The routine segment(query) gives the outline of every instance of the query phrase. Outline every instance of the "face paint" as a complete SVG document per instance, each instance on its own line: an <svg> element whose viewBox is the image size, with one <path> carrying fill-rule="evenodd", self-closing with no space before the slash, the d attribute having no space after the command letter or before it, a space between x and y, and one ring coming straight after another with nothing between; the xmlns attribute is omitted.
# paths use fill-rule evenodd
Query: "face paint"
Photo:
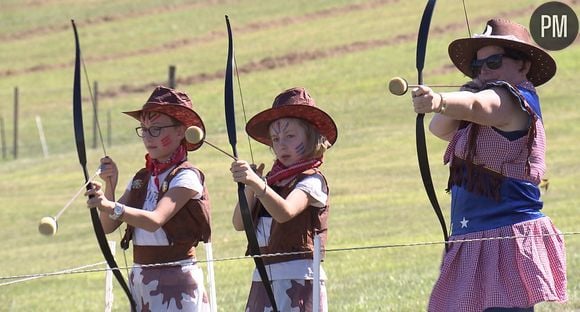
<svg viewBox="0 0 580 312"><path fill-rule="evenodd" d="M148 125L156 121L160 118L161 114L156 112L143 112L141 116L141 122L146 125Z"/></svg>
<svg viewBox="0 0 580 312"><path fill-rule="evenodd" d="M288 129L289 121L284 119L281 119L276 121L275 122L272 128L273 128L273 130L274 134L278 135Z"/></svg>
<svg viewBox="0 0 580 312"><path fill-rule="evenodd" d="M171 144L173 141L170 136L166 136L162 138L161 139L161 143L163 147L167 147L167 146L171 145Z"/></svg>
<svg viewBox="0 0 580 312"><path fill-rule="evenodd" d="M272 148L278 160L287 166L294 164L304 159L306 151L306 131L299 120L291 118L281 118L270 125L270 136L272 140Z"/></svg>
<svg viewBox="0 0 580 312"><path fill-rule="evenodd" d="M295 147L295 151L298 155L302 155L303 156L305 152L305 146L304 142L302 142Z"/></svg>
<svg viewBox="0 0 580 312"><path fill-rule="evenodd" d="M143 112L141 118L141 127L147 128L147 135L143 135L142 139L151 158L161 161L164 161L170 158L171 156L181 143L182 135L176 130L178 126L170 116L155 112ZM150 134L151 129L154 129L155 135Z"/></svg>

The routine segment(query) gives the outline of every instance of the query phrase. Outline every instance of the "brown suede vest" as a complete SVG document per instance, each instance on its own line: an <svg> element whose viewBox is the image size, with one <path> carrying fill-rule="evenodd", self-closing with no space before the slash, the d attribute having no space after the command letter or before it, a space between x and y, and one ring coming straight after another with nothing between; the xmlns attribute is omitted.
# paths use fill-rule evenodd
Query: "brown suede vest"
<svg viewBox="0 0 580 312"><path fill-rule="evenodd" d="M169 246L133 246L134 262L142 264L162 263L195 258L195 248L200 241L209 242L211 237L210 218L210 203L207 189L204 182L204 176L202 172L191 164L185 161L172 170L163 182L158 197L158 201L163 197L171 181L180 170L192 170L199 175L203 188L203 193L201 199L191 199L169 220L162 227L169 241ZM129 195L125 204L131 207L139 208L143 207L147 193L147 187L151 174L144 167L134 177ZM128 225L121 243L122 248L127 249L133 234L133 226Z"/></svg>
<svg viewBox="0 0 580 312"><path fill-rule="evenodd" d="M272 219L270 238L267 246L259 248L262 254L268 254L290 252L310 252L302 254L281 256L264 257L264 263L269 264L301 259L312 259L314 248L314 235L318 233L321 239L322 257L323 259L327 238L327 225L328 215L330 207L328 198L325 207L320 207L308 206L299 214L287 222L279 223ZM324 183L328 186L326 179L318 170L311 169L299 175L285 187L272 187L281 197L286 198L295 187L298 182L311 175L318 173L323 177ZM261 210L265 209L258 199L252 213L255 226L257 226ZM329 191L327 187L327 195ZM248 250L246 254L250 254Z"/></svg>

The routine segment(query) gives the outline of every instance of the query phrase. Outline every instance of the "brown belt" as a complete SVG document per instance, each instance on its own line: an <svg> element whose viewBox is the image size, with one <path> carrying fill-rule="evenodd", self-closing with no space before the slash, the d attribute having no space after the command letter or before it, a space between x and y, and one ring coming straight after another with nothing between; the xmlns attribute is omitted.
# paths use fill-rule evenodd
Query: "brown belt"
<svg viewBox="0 0 580 312"><path fill-rule="evenodd" d="M173 262L182 260L195 258L195 247L188 245L157 246L143 246L133 245L133 257L135 263L144 264L149 264Z"/></svg>

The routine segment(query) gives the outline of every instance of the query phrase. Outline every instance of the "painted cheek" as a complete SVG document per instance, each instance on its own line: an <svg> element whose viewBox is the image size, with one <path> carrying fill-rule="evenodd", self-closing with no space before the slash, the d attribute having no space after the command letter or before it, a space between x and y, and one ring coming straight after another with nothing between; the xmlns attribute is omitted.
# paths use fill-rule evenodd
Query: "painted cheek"
<svg viewBox="0 0 580 312"><path fill-rule="evenodd" d="M304 155L305 151L305 147L304 143L302 143L298 144L295 148L295 152L299 155Z"/></svg>
<svg viewBox="0 0 580 312"><path fill-rule="evenodd" d="M165 147L169 146L173 141L172 140L169 136L166 136L162 138L161 141L162 146Z"/></svg>

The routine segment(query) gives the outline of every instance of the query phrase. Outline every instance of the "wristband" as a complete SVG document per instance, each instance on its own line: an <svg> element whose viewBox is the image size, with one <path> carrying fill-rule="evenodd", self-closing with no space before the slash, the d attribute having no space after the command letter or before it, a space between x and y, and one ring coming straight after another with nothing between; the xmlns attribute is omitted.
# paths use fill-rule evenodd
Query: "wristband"
<svg viewBox="0 0 580 312"><path fill-rule="evenodd" d="M438 111L435 113L443 114L445 112L447 104L445 100L445 99L441 93L438 93L440 97L440 103Z"/></svg>
<svg viewBox="0 0 580 312"><path fill-rule="evenodd" d="M262 181L263 180L265 184L264 188L261 193L260 195L256 194L254 195L258 198L260 198L266 194L268 183L267 185L267 181L265 177L262 177Z"/></svg>

